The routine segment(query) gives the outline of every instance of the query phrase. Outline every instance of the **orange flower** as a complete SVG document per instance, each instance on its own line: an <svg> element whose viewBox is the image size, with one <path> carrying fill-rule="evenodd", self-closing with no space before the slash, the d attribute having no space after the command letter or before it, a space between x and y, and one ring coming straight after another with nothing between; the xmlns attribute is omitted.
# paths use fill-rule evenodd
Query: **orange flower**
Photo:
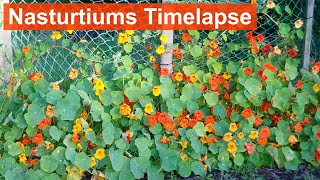
<svg viewBox="0 0 320 180"><path fill-rule="evenodd" d="M164 113L160 113L157 118L158 118L158 122L161 122L159 123L164 124L168 118L168 117L167 113L163 112Z"/></svg>
<svg viewBox="0 0 320 180"><path fill-rule="evenodd" d="M169 119L167 119L164 123L163 125L164 129L170 131L174 129L174 121Z"/></svg>
<svg viewBox="0 0 320 180"><path fill-rule="evenodd" d="M174 129L172 132L172 134L174 137L178 137L179 135L179 133L178 129Z"/></svg>
<svg viewBox="0 0 320 180"><path fill-rule="evenodd" d="M270 135L270 131L268 127L264 127L266 128L262 128L260 131L259 136L261 139L267 139Z"/></svg>
<svg viewBox="0 0 320 180"><path fill-rule="evenodd" d="M255 116L254 126L257 127L263 124L263 120L261 118L260 119L258 115Z"/></svg>
<svg viewBox="0 0 320 180"><path fill-rule="evenodd" d="M35 82L42 78L43 76L40 72L36 72L38 73L33 74L32 73L29 77L30 80Z"/></svg>
<svg viewBox="0 0 320 180"><path fill-rule="evenodd" d="M259 52L259 47L257 46L252 46L251 52L254 54L260 53Z"/></svg>
<svg viewBox="0 0 320 180"><path fill-rule="evenodd" d="M251 31L247 33L245 37L248 39L251 39L253 36L253 32Z"/></svg>
<svg viewBox="0 0 320 180"><path fill-rule="evenodd" d="M251 117L252 115L252 110L247 108L243 110L241 114L242 114L243 117L247 119Z"/></svg>
<svg viewBox="0 0 320 180"><path fill-rule="evenodd" d="M207 132L214 133L213 124L214 123L209 123L205 125L205 128Z"/></svg>
<svg viewBox="0 0 320 180"><path fill-rule="evenodd" d="M167 68L162 68L160 71L159 76L168 76L169 73L169 69Z"/></svg>
<svg viewBox="0 0 320 180"><path fill-rule="evenodd" d="M183 33L182 36L182 42L186 43L187 42L191 41L192 38L191 37L189 33Z"/></svg>
<svg viewBox="0 0 320 180"><path fill-rule="evenodd" d="M55 114L53 110L54 108L54 106L50 105L48 105L47 108L46 112L46 116L50 118L50 119L54 117L54 113Z"/></svg>
<svg viewBox="0 0 320 180"><path fill-rule="evenodd" d="M299 89L303 88L302 87L302 81L300 80L298 80L296 84L296 87Z"/></svg>
<svg viewBox="0 0 320 180"><path fill-rule="evenodd" d="M192 118L191 120L190 118L189 125L192 129L198 121L196 119Z"/></svg>
<svg viewBox="0 0 320 180"><path fill-rule="evenodd" d="M319 162L320 158L320 150L319 148L316 152L315 150L315 156L316 160L318 160Z"/></svg>
<svg viewBox="0 0 320 180"><path fill-rule="evenodd" d="M257 36L257 40L261 42L265 41L264 40L264 36L262 34L258 34Z"/></svg>
<svg viewBox="0 0 320 180"><path fill-rule="evenodd" d="M24 46L22 49L22 52L25 53L30 52L30 50L28 46Z"/></svg>
<svg viewBox="0 0 320 180"><path fill-rule="evenodd" d="M73 68L70 69L69 77L71 80L72 78L72 80L77 78L78 74L78 70Z"/></svg>
<svg viewBox="0 0 320 180"><path fill-rule="evenodd" d="M73 133L72 138L72 142L76 142L74 143L80 142L79 137L77 133Z"/></svg>
<svg viewBox="0 0 320 180"><path fill-rule="evenodd" d="M297 132L301 132L303 129L302 125L300 124L302 123L297 123L294 127L294 131ZM319 136L320 138L320 135Z"/></svg>
<svg viewBox="0 0 320 180"><path fill-rule="evenodd" d="M189 126L189 121L188 120L184 118L185 119L180 120L180 126L183 128L188 128Z"/></svg>
<svg viewBox="0 0 320 180"><path fill-rule="evenodd" d="M248 67L247 67L244 72L246 76L250 76L251 75L253 71L252 68Z"/></svg>
<svg viewBox="0 0 320 180"><path fill-rule="evenodd" d="M52 122L44 118L43 118L40 123L41 124L37 124L39 125L37 126L39 130L43 130L44 127L48 125L51 125Z"/></svg>
<svg viewBox="0 0 320 180"><path fill-rule="evenodd" d="M270 70L271 71L275 73L277 72L277 70L275 66L270 64L269 62L268 62L264 64L264 69Z"/></svg>
<svg viewBox="0 0 320 180"><path fill-rule="evenodd" d="M203 114L200 110L196 110L194 113L194 118L197 120L202 120L203 118Z"/></svg>
<svg viewBox="0 0 320 180"><path fill-rule="evenodd" d="M159 142L164 143L165 143L169 144L171 141L169 138L164 135L163 136L160 140L159 138Z"/></svg>
<svg viewBox="0 0 320 180"><path fill-rule="evenodd" d="M27 146L28 145L32 142L31 141L27 136L24 136L21 142L22 142L22 144Z"/></svg>
<svg viewBox="0 0 320 180"><path fill-rule="evenodd" d="M205 120L205 124L214 123L215 121L213 117L211 116L207 116Z"/></svg>
<svg viewBox="0 0 320 180"><path fill-rule="evenodd" d="M208 136L207 135L203 135L205 136L201 137L200 141L202 142L200 143L207 144L208 140Z"/></svg>
<svg viewBox="0 0 320 180"><path fill-rule="evenodd" d="M213 136L209 138L208 139L208 145L212 145L210 144L217 142L216 138Z"/></svg>
<svg viewBox="0 0 320 180"><path fill-rule="evenodd" d="M250 38L249 43L251 46L255 46L257 42L256 38L254 37L252 38Z"/></svg>
<svg viewBox="0 0 320 180"><path fill-rule="evenodd" d="M34 133L34 135L32 139L32 142L36 144L37 145L41 144L43 141L42 134L38 133Z"/></svg>
<svg viewBox="0 0 320 180"><path fill-rule="evenodd" d="M148 118L148 125L150 126L154 126L157 122L157 117L154 115L149 115Z"/></svg>
<svg viewBox="0 0 320 180"><path fill-rule="evenodd" d="M267 144L268 140L267 138L259 138L258 140L258 144L262 146L265 146Z"/></svg>

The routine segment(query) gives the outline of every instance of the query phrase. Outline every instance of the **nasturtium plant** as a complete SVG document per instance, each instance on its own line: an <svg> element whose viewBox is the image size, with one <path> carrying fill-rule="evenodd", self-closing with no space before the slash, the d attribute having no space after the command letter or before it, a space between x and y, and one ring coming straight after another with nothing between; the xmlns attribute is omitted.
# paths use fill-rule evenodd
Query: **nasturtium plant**
<svg viewBox="0 0 320 180"><path fill-rule="evenodd" d="M115 41L119 52L113 52L112 61L86 51L82 44L85 40L79 43L72 41L60 31L54 31L51 37L55 44L43 43L23 47L15 53L15 59L21 63L21 68L12 73L9 85L1 87L0 96L0 157L0 175L5 178L30 179L37 177L41 179L80 179L91 174L94 178L123 179L165 179L167 174L173 171L183 177L188 177L192 174L204 176L213 169L227 171L234 170L243 172L253 170L249 167L274 166L294 170L304 161L316 166L320 166L320 62L313 62L308 70L300 69L301 57L298 53L295 38L303 38L302 23L298 19L294 25L284 22L275 22L283 43L271 42L263 35L250 31L245 33L238 31L210 31L202 42L199 30L184 31L173 45L163 46L168 38L159 31L150 31L138 32L130 30L121 31ZM70 68L68 76L60 81L52 82L34 67L34 62L47 53L52 53L53 48L65 48L84 66ZM281 7L269 1L261 11L264 15L271 11L281 16L294 13L289 6ZM228 51L240 51L247 55L245 59L226 62L220 55ZM160 64L160 56L166 52L172 52L174 60L171 72L168 64ZM137 45L145 45L145 50L149 55L147 59L137 59L135 49ZM241 42L235 42L229 47L224 47L222 43L230 41L230 36L243 37ZM156 38L157 44L150 44L150 38ZM73 34L72 29L64 33Z"/></svg>

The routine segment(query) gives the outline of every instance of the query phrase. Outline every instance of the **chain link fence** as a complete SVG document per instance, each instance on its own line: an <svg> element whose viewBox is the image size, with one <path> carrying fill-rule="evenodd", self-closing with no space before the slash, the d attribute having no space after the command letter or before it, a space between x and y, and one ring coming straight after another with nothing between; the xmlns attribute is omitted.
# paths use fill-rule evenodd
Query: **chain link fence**
<svg viewBox="0 0 320 180"><path fill-rule="evenodd" d="M258 27L255 33L263 33L267 42L276 45L281 37L278 33L278 27L270 18L284 22L293 26L294 22L298 19L305 20L306 0L274 0L273 2L282 7L288 7L292 13L289 15L275 10L269 11L267 15L261 12L266 5L267 0L257 0L258 6ZM112 61L114 54L120 50L121 46L117 43L117 39L119 31L76 31L71 35L64 32L63 37L69 38L74 42L79 42L86 39L86 43L82 43L84 48L93 54L98 54L103 58L104 62ZM66 77L71 67L76 68L84 65L86 63L78 60L66 50L60 49L54 49L51 53L40 57L34 63L34 67L35 71L41 71L48 80L53 81L59 80ZM225 42L220 44L221 56L217 59L222 62L245 60L248 56L248 50L245 46L243 41L246 31L238 31L233 35L229 33ZM39 42L48 42L51 44L57 43L49 39L53 31L12 31L12 39L13 49L20 49L24 46L30 44L35 44ZM50 0L12 0L11 3L112 3L159 3L162 1L152 0L118 0L114 1L96 0L60 0L56 1ZM131 57L137 65L139 63L149 62L149 55L145 48L148 43L154 48L160 44L158 38L151 38L146 42L140 43L134 45ZM231 3L251 3L251 0L189 0L182 1L172 0L169 3ZM174 63L179 64L195 64L200 68L206 65L205 60L191 60L186 57ZM181 41L181 36L184 31L175 31L174 40L175 46L182 46ZM200 31L199 43L203 43L208 37L209 31ZM316 55L320 49L313 49L313 58L317 58ZM297 43L300 50L302 50L303 42L302 40ZM162 33L159 31L152 31L151 34L157 34ZM140 30L135 33L142 33ZM313 41L313 44L318 43ZM236 43L237 48L234 48Z"/></svg>

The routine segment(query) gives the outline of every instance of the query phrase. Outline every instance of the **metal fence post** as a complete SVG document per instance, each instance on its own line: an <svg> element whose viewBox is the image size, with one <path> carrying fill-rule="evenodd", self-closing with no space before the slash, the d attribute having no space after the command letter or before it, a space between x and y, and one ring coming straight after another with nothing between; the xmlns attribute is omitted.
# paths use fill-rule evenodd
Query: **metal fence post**
<svg viewBox="0 0 320 180"><path fill-rule="evenodd" d="M5 84L6 84L6 81L8 81L9 75L12 69L9 64L8 61L9 60L12 58L12 50L11 35L11 31L7 30L3 30L3 25L1 25L2 23L0 22L0 47L1 45L0 52L0 72L1 70L4 74L4 78L0 77L0 85ZM3 11L4 3L9 3L9 0L4 0L4 1L0 3L0 13L0 19L3 19Z"/></svg>
<svg viewBox="0 0 320 180"><path fill-rule="evenodd" d="M312 34L313 23L314 5L315 1L313 0L308 0L307 3L307 9L305 34L304 50L303 61L303 68L306 69L309 67L310 61L311 48Z"/></svg>
<svg viewBox="0 0 320 180"><path fill-rule="evenodd" d="M171 49L170 51L166 50L166 52L165 53L161 55L161 59L160 66L162 68L168 68L169 72L169 76L171 77L173 69L173 57ZM167 47L171 47L173 43L174 33L174 31L172 30L163 30L162 33L166 35L168 39L167 42L163 43L163 44L165 47L167 49ZM166 3L169 1L167 0L162 0L162 3Z"/></svg>

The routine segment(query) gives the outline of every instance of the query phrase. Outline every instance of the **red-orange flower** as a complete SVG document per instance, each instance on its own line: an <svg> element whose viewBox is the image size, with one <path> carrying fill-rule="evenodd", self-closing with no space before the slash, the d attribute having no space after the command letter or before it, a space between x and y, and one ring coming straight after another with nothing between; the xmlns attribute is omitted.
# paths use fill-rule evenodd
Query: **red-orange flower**
<svg viewBox="0 0 320 180"><path fill-rule="evenodd" d="M254 126L257 127L263 124L263 120L257 115L255 117Z"/></svg>
<svg viewBox="0 0 320 180"><path fill-rule="evenodd" d="M164 135L160 140L159 138L159 142L164 143L165 143L169 144L171 140L167 137Z"/></svg>
<svg viewBox="0 0 320 180"><path fill-rule="evenodd" d="M268 62L264 64L264 69L270 70L271 71L275 73L277 72L276 66L273 65Z"/></svg>
<svg viewBox="0 0 320 180"><path fill-rule="evenodd" d="M267 138L258 138L258 144L262 146L265 146L267 144L268 140Z"/></svg>
<svg viewBox="0 0 320 180"><path fill-rule="evenodd" d="M320 128L316 134L316 137L319 138L320 138Z"/></svg>
<svg viewBox="0 0 320 180"><path fill-rule="evenodd" d="M318 160L320 160L320 151L319 148L316 152L315 150L315 158Z"/></svg>
<svg viewBox="0 0 320 180"><path fill-rule="evenodd" d="M32 142L36 144L37 145L41 144L43 141L42 134L38 133L34 133L34 135L32 139Z"/></svg>
<svg viewBox="0 0 320 180"><path fill-rule="evenodd" d="M252 38L250 38L249 43L251 46L255 46L257 42L256 38L254 37Z"/></svg>
<svg viewBox="0 0 320 180"><path fill-rule="evenodd" d="M270 44L268 44L262 47L262 54L268 53L272 47L272 45Z"/></svg>
<svg viewBox="0 0 320 180"><path fill-rule="evenodd" d="M264 101L260 107L260 110L264 112L264 113L268 113L268 108L272 106L272 103L265 102Z"/></svg>
<svg viewBox="0 0 320 180"><path fill-rule="evenodd" d="M185 118L181 120L180 121L180 126L183 128L188 128L189 126L189 121Z"/></svg>
<svg viewBox="0 0 320 180"><path fill-rule="evenodd" d="M159 77L160 76L168 76L169 72L169 69L167 68L162 68L160 71Z"/></svg>
<svg viewBox="0 0 320 180"><path fill-rule="evenodd" d="M39 125L37 126L39 130L43 130L44 127L48 125L51 125L51 121L44 118L43 118L40 123L41 124L37 124Z"/></svg>
<svg viewBox="0 0 320 180"><path fill-rule="evenodd" d="M28 46L24 46L22 49L22 52L25 53L30 52L30 50Z"/></svg>
<svg viewBox="0 0 320 180"><path fill-rule="evenodd" d="M26 136L24 136L22 140L22 144L26 145L26 146L30 144L31 142L31 140Z"/></svg>
<svg viewBox="0 0 320 180"><path fill-rule="evenodd" d="M270 135L270 131L268 127L264 127L266 128L263 128L260 130L259 137L263 139L267 139Z"/></svg>
<svg viewBox="0 0 320 180"><path fill-rule="evenodd" d="M258 34L257 36L257 40L261 42L265 41L264 40L264 36L262 34Z"/></svg>
<svg viewBox="0 0 320 180"><path fill-rule="evenodd" d="M270 114L270 119L276 124L280 121L280 117L276 114L272 114L271 116Z"/></svg>
<svg viewBox="0 0 320 180"><path fill-rule="evenodd" d="M174 129L174 121L169 119L166 119L166 120L163 125L164 129L170 131Z"/></svg>
<svg viewBox="0 0 320 180"><path fill-rule="evenodd" d="M300 80L298 80L296 84L296 87L300 89L302 88L302 81Z"/></svg>
<svg viewBox="0 0 320 180"><path fill-rule="evenodd" d="M248 67L244 70L244 72L246 76L250 76L251 75L253 71L252 68Z"/></svg>
<svg viewBox="0 0 320 180"><path fill-rule="evenodd" d="M208 143L207 141L208 145L212 145L210 144L217 142L216 138L213 136L209 138L208 139Z"/></svg>
<svg viewBox="0 0 320 180"><path fill-rule="evenodd" d="M157 117L154 115L149 115L148 118L148 125L150 126L154 126L157 122Z"/></svg>
<svg viewBox="0 0 320 180"><path fill-rule="evenodd" d="M168 118L168 117L167 113L163 112L159 114L158 117L158 122L160 122L162 124L166 123L165 122Z"/></svg>
<svg viewBox="0 0 320 180"><path fill-rule="evenodd" d="M192 118L191 120L190 118L189 125L192 129L198 121L194 118Z"/></svg>
<svg viewBox="0 0 320 180"><path fill-rule="evenodd" d="M196 110L194 113L194 116L196 120L202 120L203 118L203 114L200 110Z"/></svg>
<svg viewBox="0 0 320 180"><path fill-rule="evenodd" d="M246 118L246 119L251 117L252 115L252 110L247 108L243 110L242 113L241 113L244 118Z"/></svg>
<svg viewBox="0 0 320 180"><path fill-rule="evenodd" d="M207 116L205 120L205 124L214 123L215 121L213 117L211 116Z"/></svg>
<svg viewBox="0 0 320 180"><path fill-rule="evenodd" d="M247 35L245 36L247 39L251 39L253 36L253 32L251 31L245 34Z"/></svg>
<svg viewBox="0 0 320 180"><path fill-rule="evenodd" d="M186 43L187 42L191 41L192 38L191 37L189 33L183 33L182 36L182 42Z"/></svg>
<svg viewBox="0 0 320 180"><path fill-rule="evenodd" d="M230 96L228 92L226 92L224 96L224 97L226 100L230 100Z"/></svg>
<svg viewBox="0 0 320 180"><path fill-rule="evenodd" d="M72 136L72 142L77 142L75 143L80 142L79 137L77 133L74 133Z"/></svg>
<svg viewBox="0 0 320 180"><path fill-rule="evenodd" d="M179 133L178 129L174 129L172 132L172 134L174 137L178 137L179 135Z"/></svg>
<svg viewBox="0 0 320 180"><path fill-rule="evenodd" d="M252 46L251 51L254 55L255 54L259 53L259 47L257 46Z"/></svg>

